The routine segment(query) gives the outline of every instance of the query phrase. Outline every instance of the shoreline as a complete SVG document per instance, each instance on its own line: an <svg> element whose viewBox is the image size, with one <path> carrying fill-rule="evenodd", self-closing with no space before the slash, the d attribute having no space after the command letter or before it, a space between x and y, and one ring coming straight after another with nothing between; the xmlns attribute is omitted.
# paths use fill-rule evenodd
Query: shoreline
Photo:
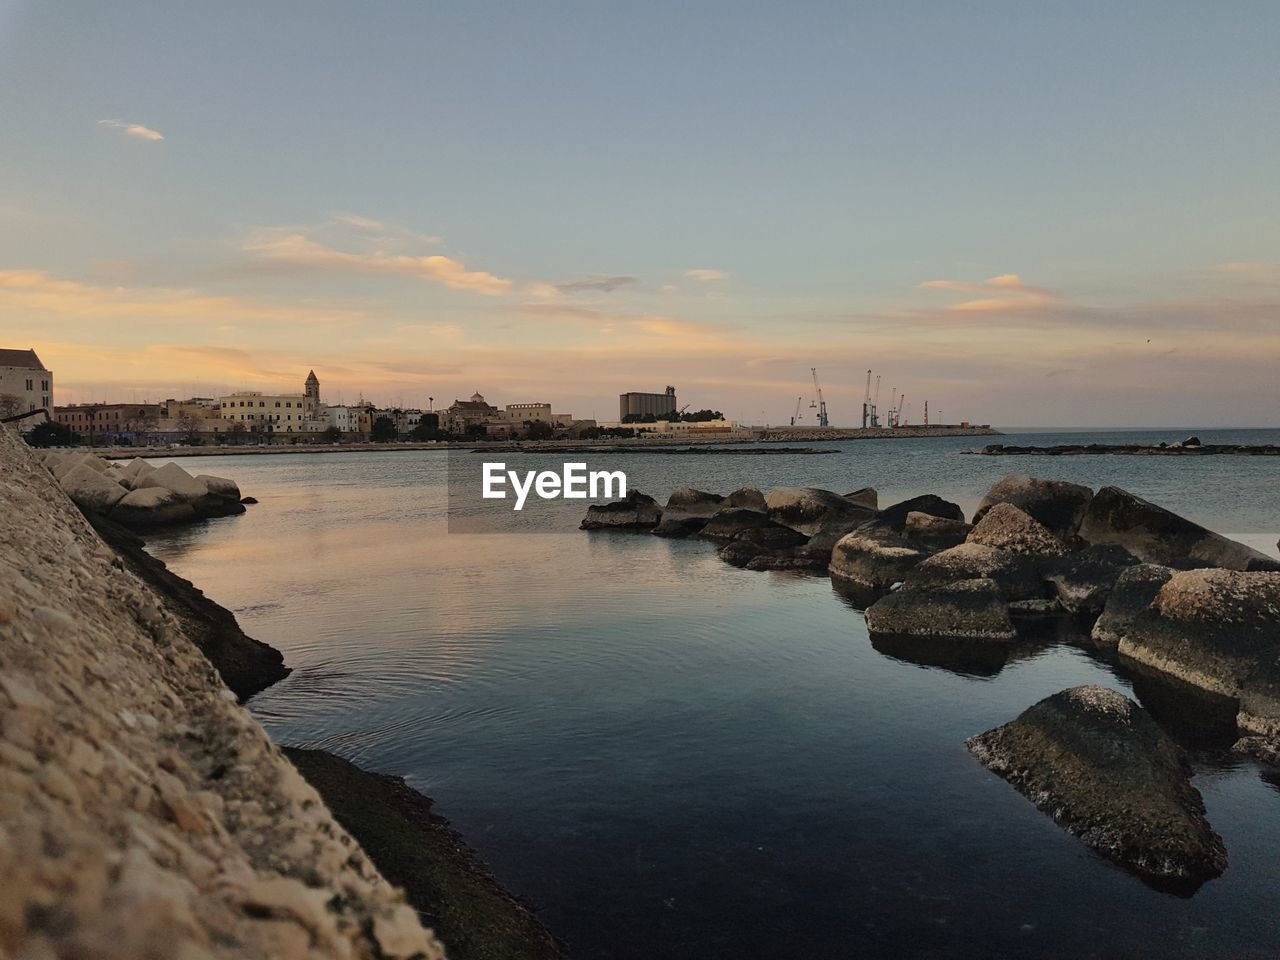
<svg viewBox="0 0 1280 960"><path fill-rule="evenodd" d="M624 438L604 438L586 441L574 439L522 441L498 440L490 442L448 441L434 442L400 441L385 443L368 442L329 444L318 443L196 446L100 447L84 446L65 449L91 452L104 459L165 458L239 455L360 453L377 452L408 452L438 450L461 450L473 452L517 450L525 452L592 449L596 447L639 449L654 447L725 446L756 444L837 442L850 440L915 439L968 436L1003 436L1003 432L987 427L918 427L892 428L829 428L822 430L781 427L764 428L745 436L672 436Z"/></svg>
<svg viewBox="0 0 1280 960"><path fill-rule="evenodd" d="M981 456L1084 456L1099 455L1146 456L1280 456L1280 445L1196 444L1181 444L1154 445L1148 444L1083 444L1044 446L1024 446L992 444L975 453Z"/></svg>

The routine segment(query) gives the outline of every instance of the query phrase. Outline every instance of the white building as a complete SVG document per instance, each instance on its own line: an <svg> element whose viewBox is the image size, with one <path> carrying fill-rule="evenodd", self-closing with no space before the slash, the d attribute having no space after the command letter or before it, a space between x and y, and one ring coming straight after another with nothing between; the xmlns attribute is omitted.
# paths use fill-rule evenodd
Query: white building
<svg viewBox="0 0 1280 960"><path fill-rule="evenodd" d="M53 412L53 375L41 362L33 349L0 349L0 418L7 417L42 409ZM35 425L41 418L33 417L20 422L23 431Z"/></svg>
<svg viewBox="0 0 1280 960"><path fill-rule="evenodd" d="M304 392L299 394L268 394L258 391L245 391L218 398L218 412L222 418L243 424L246 430L259 433L291 433L314 432L313 425L324 419L320 404L319 381L312 370L305 382ZM320 423L319 430L325 429L328 423Z"/></svg>

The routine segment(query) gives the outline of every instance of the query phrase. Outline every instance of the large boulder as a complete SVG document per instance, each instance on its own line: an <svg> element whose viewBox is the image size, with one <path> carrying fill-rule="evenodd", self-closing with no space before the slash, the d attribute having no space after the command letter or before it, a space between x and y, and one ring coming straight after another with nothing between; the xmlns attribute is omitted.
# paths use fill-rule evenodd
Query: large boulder
<svg viewBox="0 0 1280 960"><path fill-rule="evenodd" d="M673 539L686 538L698 533L708 522L707 518L692 516L676 518L668 517L664 514L659 523L652 529L652 533L656 536Z"/></svg>
<svg viewBox="0 0 1280 960"><path fill-rule="evenodd" d="M730 493L723 501L722 508L738 508L747 509L762 513L766 513L768 509L766 499L762 491L753 486L746 486Z"/></svg>
<svg viewBox="0 0 1280 960"><path fill-rule="evenodd" d="M1065 481L1034 478L1024 475L1008 475L992 486L980 503L973 519L978 524L996 504L1007 503L1020 509L1065 542L1069 542L1075 537L1094 494L1091 488Z"/></svg>
<svg viewBox="0 0 1280 960"><path fill-rule="evenodd" d="M132 490L138 486L138 478L155 471L155 467L147 461L140 458L136 458L121 467L125 484Z"/></svg>
<svg viewBox="0 0 1280 960"><path fill-rule="evenodd" d="M1047 558L1041 565L1041 573L1051 588L1064 611L1085 620L1095 621L1102 612L1114 586L1124 571L1140 562L1122 547L1112 544L1099 544L1059 557Z"/></svg>
<svg viewBox="0 0 1280 960"><path fill-rule="evenodd" d="M232 499L238 502L241 498L241 492L237 484L229 479L207 474L200 474L193 477L197 481L203 483L208 493L217 496Z"/></svg>
<svg viewBox="0 0 1280 960"><path fill-rule="evenodd" d="M958 505L932 494L926 494L901 501L878 512L877 519L900 533L904 530L909 514L913 512L923 513L936 517L963 522L965 518L962 510Z"/></svg>
<svg viewBox="0 0 1280 960"><path fill-rule="evenodd" d="M711 518L697 535L702 538L724 543L737 540L749 542L761 547L772 549L793 548L805 543L807 538L793 529L773 521L767 515L746 509L730 509L721 511Z"/></svg>
<svg viewBox="0 0 1280 960"><path fill-rule="evenodd" d="M907 584L914 586L931 587L972 579L987 579L993 581L1003 601L1012 602L1045 598L1048 592L1040 573L1035 558L976 543L967 542L935 554L923 560L906 577Z"/></svg>
<svg viewBox="0 0 1280 960"><path fill-rule="evenodd" d="M843 495L844 499L848 500L856 505L864 507L874 511L878 509L878 494L875 488L866 487Z"/></svg>
<svg viewBox="0 0 1280 960"><path fill-rule="evenodd" d="M1060 555L1066 552L1061 541L1045 527L1019 508L1009 503L997 503L991 507L968 535L967 541L1018 554L1047 555Z"/></svg>
<svg viewBox="0 0 1280 960"><path fill-rule="evenodd" d="M1172 572L1145 607L1140 608L1118 632L1120 654L1210 692L1229 697L1238 697L1245 682L1265 664L1274 663L1280 655L1280 573L1202 569ZM1114 628L1114 620L1108 617L1112 603L1120 603L1122 590L1118 585L1099 624ZM1123 580L1142 568L1127 570ZM1133 604L1131 592L1124 601Z"/></svg>
<svg viewBox="0 0 1280 960"><path fill-rule="evenodd" d="M706 519L711 517L722 508L725 498L717 494L700 491L692 488L685 487L674 490L663 510L663 518L674 520L692 517Z"/></svg>
<svg viewBox="0 0 1280 960"><path fill-rule="evenodd" d="M594 504L589 507L586 516L580 525L580 529L588 530L607 529L651 529L657 526L661 519L662 511L653 498L637 491L631 489L623 499L602 504Z"/></svg>
<svg viewBox="0 0 1280 960"><path fill-rule="evenodd" d="M1240 728L1262 736L1271 743L1271 752L1280 757L1280 658L1273 657L1262 660L1244 683L1240 693L1237 723Z"/></svg>
<svg viewBox="0 0 1280 960"><path fill-rule="evenodd" d="M841 538L834 546L829 563L831 577L848 582L872 592L887 591L896 583L903 581L914 567L929 556L929 552L898 537L875 522L862 526Z"/></svg>
<svg viewBox="0 0 1280 960"><path fill-rule="evenodd" d="M871 633L915 637L951 637L961 639L1006 642L1016 640L1017 633L1009 616L1006 603L1000 595L993 581L984 578L958 581L942 584L905 586L878 599L866 612L867 627Z"/></svg>
<svg viewBox="0 0 1280 960"><path fill-rule="evenodd" d="M1078 533L1088 543L1113 543L1124 547L1142 561L1184 568L1215 567L1241 571L1280 570L1280 563L1249 547L1224 537L1182 517L1119 488L1109 486L1101 489L1089 504Z"/></svg>
<svg viewBox="0 0 1280 960"><path fill-rule="evenodd" d="M1092 627L1091 634L1093 641L1104 647L1117 648L1128 635L1137 628L1140 618L1144 617L1161 589L1171 578L1174 571L1169 568L1153 564L1137 564L1122 570L1108 594L1102 612Z"/></svg>
<svg viewBox="0 0 1280 960"><path fill-rule="evenodd" d="M171 462L149 472L143 472L134 478L133 487L134 491L155 487L163 488L188 501L194 501L207 495L210 491L204 482L195 478L177 464Z"/></svg>
<svg viewBox="0 0 1280 960"><path fill-rule="evenodd" d="M822 530L842 526L849 530L876 515L874 509L853 502L830 491L812 487L781 487L771 491L766 500L769 515L771 519L808 536L812 536Z"/></svg>
<svg viewBox="0 0 1280 960"><path fill-rule="evenodd" d="M129 491L118 482L86 463L82 463L63 475L60 481L60 485L70 498L82 509L105 513L111 510Z"/></svg>
<svg viewBox="0 0 1280 960"><path fill-rule="evenodd" d="M796 571L815 572L824 569L825 564L813 558L789 548L781 548L773 549L743 540L736 540L728 543L718 551L719 558L732 565L755 571Z"/></svg>
<svg viewBox="0 0 1280 960"><path fill-rule="evenodd" d="M132 490L117 502L110 512L111 519L126 526L149 526L192 521L199 517L191 501L164 487L156 486Z"/></svg>
<svg viewBox="0 0 1280 960"><path fill-rule="evenodd" d="M1094 686L1068 688L1037 703L1012 721L966 741L973 754L1063 827L1104 856L1140 874L1157 880L1199 882L1223 873L1227 861L1224 843L1207 822L1202 798L1190 781L1190 769L1181 750L1141 707L1116 691Z"/></svg>
<svg viewBox="0 0 1280 960"><path fill-rule="evenodd" d="M952 519L948 519L917 511L908 512L904 526L903 535L908 541L915 542L933 550L945 550L965 542L972 528L971 524Z"/></svg>

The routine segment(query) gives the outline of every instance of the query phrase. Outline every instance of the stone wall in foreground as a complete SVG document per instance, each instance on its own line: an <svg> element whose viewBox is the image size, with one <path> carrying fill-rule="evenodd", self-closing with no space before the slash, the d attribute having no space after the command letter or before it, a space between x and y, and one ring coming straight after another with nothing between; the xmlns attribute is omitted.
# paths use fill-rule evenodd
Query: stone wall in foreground
<svg viewBox="0 0 1280 960"><path fill-rule="evenodd" d="M272 743L156 598L101 541L32 453L9 431L0 431L0 955L31 957L157 958L270 957L442 958L443 949Z"/></svg>

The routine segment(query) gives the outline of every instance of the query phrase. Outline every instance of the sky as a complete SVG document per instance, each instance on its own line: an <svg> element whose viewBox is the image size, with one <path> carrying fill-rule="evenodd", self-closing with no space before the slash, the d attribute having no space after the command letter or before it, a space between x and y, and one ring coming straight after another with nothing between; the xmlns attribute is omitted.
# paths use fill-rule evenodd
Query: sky
<svg viewBox="0 0 1280 960"><path fill-rule="evenodd" d="M35 348L54 373L57 403L212 395L237 389L297 390L314 367L326 400L436 407L479 390L493 403L547 401L580 417L615 418L619 392L676 386L681 402L756 424L787 422L799 398L808 424L815 367L835 424L857 424L868 368L880 378L882 410L895 390L906 392L908 420L974 421L1002 426L1276 426L1280 418L1280 4L1155 2L696 3L506 2L31 2L0 0L0 347Z"/></svg>

